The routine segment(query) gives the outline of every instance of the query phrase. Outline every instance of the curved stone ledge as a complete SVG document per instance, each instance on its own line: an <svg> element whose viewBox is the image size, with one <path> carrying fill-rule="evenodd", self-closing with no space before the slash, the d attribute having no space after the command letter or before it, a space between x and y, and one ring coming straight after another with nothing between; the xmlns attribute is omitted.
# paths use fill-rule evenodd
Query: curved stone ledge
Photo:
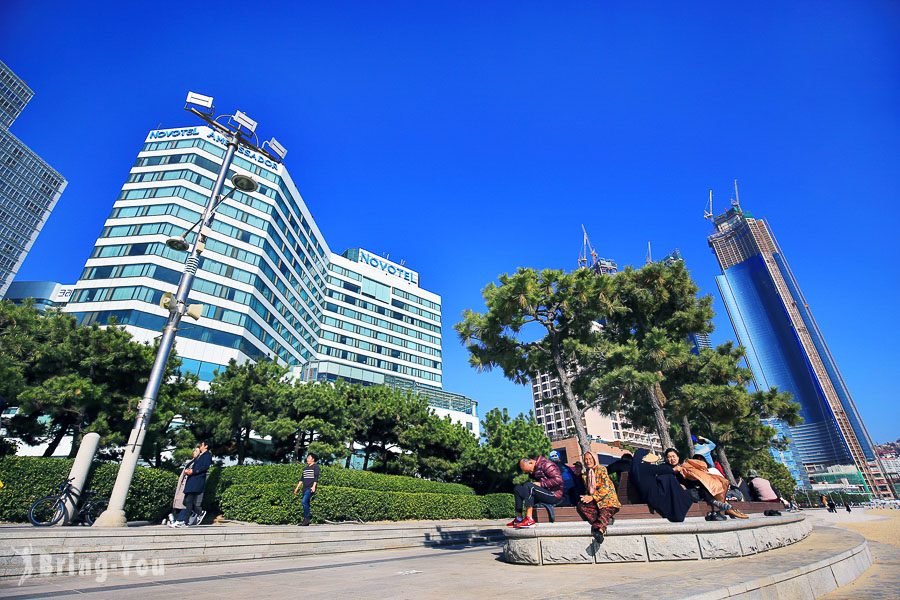
<svg viewBox="0 0 900 600"><path fill-rule="evenodd" d="M751 555L792 544L805 539L813 528L803 515L784 515L780 517L755 516L745 520L731 520L723 522L708 522L702 519L689 519L682 523L634 521L626 521L610 526L602 544L597 544L590 535L590 526L586 523L539 524L527 529L507 529L504 559L509 563L537 565L585 563L642 562L731 558Z"/></svg>

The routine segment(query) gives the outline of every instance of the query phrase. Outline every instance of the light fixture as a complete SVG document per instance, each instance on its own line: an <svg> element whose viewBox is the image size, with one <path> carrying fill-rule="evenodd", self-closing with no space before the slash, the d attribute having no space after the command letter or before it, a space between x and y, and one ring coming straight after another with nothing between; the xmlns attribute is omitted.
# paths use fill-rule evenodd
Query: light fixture
<svg viewBox="0 0 900 600"><path fill-rule="evenodd" d="M233 187L245 193L251 193L257 191L258 185L251 177L240 174L235 174L231 180Z"/></svg>
<svg viewBox="0 0 900 600"><path fill-rule="evenodd" d="M249 130L250 133L254 133L257 126L257 122L241 111L236 111L232 118L240 125L244 127Z"/></svg>
<svg viewBox="0 0 900 600"><path fill-rule="evenodd" d="M280 144L274 137L267 142L272 151L283 161L286 157L287 151L282 144Z"/></svg>
<svg viewBox="0 0 900 600"><path fill-rule="evenodd" d="M188 244L184 237L180 236L174 236L167 239L165 243L168 248L178 251L186 251L190 248Z"/></svg>
<svg viewBox="0 0 900 600"><path fill-rule="evenodd" d="M204 95L192 92L188 92L186 101L188 104L192 104L200 106L211 109L213 108L213 98L209 96Z"/></svg>

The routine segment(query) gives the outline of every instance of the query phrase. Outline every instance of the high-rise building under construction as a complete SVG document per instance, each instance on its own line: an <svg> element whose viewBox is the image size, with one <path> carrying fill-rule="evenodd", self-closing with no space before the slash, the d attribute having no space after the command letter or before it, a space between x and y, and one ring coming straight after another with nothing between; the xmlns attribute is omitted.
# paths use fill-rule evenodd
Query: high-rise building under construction
<svg viewBox="0 0 900 600"><path fill-rule="evenodd" d="M779 423L772 423L790 439L789 447L775 455L790 469L799 484L807 484L836 466L850 465L856 468L869 491L880 496L893 497L870 438L843 378L794 276L767 222L743 211L736 198L727 212L718 216L706 212L716 229L707 239L718 260L722 273L716 279L729 316L739 341L746 350L746 358L758 390L774 388L791 393L801 408L802 424L791 427Z"/></svg>

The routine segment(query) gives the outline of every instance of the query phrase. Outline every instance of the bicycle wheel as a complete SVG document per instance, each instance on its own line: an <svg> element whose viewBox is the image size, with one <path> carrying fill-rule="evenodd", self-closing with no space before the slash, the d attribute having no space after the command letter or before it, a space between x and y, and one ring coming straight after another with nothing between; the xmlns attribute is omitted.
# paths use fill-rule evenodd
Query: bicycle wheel
<svg viewBox="0 0 900 600"><path fill-rule="evenodd" d="M103 499L97 499L89 502L82 508L79 515L80 519L80 524L87 526L92 526L94 522L107 507L108 502Z"/></svg>
<svg viewBox="0 0 900 600"><path fill-rule="evenodd" d="M29 519L34 526L49 526L54 525L60 522L64 524L68 521L68 512L62 499L58 496L48 496L34 502L29 512Z"/></svg>

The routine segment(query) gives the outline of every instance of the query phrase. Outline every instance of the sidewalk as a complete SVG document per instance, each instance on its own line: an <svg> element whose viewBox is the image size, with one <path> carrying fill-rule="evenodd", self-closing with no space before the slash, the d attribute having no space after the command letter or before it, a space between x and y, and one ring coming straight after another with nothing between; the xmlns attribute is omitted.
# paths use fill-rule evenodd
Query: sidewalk
<svg viewBox="0 0 900 600"><path fill-rule="evenodd" d="M172 566L167 563L164 574L139 576L136 572L110 574L101 582L96 575L25 580L20 588L13 581L0 585L0 596L11 599L39 598L113 598L117 600L174 599L220 599L224 597L251 597L255 600L301 596L305 599L323 598L396 599L539 598L653 598L657 600L694 597L805 566L860 545L861 537L832 527L820 527L805 541L748 558L702 561L544 567L515 566L502 562L500 545L473 547L433 547L246 562Z"/></svg>
<svg viewBox="0 0 900 600"><path fill-rule="evenodd" d="M825 596L826 600L880 600L893 600L900 597L900 510L880 510L864 511L856 509L850 514L840 510L837 515L825 513L826 517L818 520L823 523L853 531L866 537L875 563L865 574L856 581Z"/></svg>

